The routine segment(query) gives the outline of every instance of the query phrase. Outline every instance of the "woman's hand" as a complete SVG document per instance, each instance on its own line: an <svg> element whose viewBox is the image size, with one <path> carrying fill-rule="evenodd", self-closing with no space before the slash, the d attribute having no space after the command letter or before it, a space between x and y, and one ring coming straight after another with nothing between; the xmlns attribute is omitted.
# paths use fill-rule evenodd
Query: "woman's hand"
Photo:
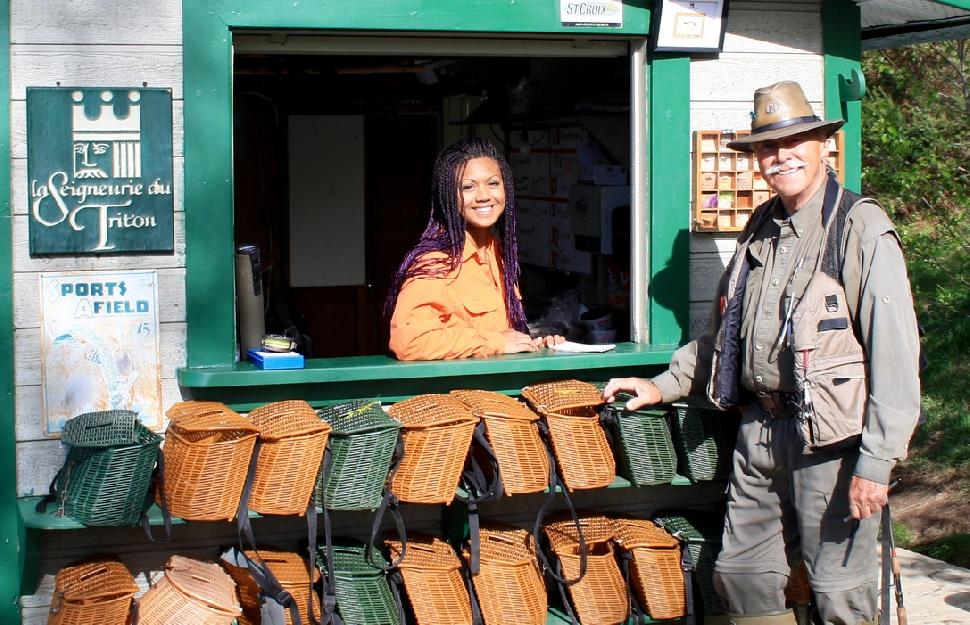
<svg viewBox="0 0 970 625"><path fill-rule="evenodd" d="M530 352L537 351L538 347L529 335L512 329L508 329L501 332L504 342L504 353L510 354L511 353Z"/></svg>
<svg viewBox="0 0 970 625"><path fill-rule="evenodd" d="M614 378L609 381L604 390L603 396L606 402L613 402L617 393L623 392L636 395L626 403L627 410L637 410L643 407L660 403L662 399L661 392L653 382L639 378L630 377L628 378Z"/></svg>
<svg viewBox="0 0 970 625"><path fill-rule="evenodd" d="M533 345L537 348L548 348L562 343L566 340L563 336L557 335L549 335L532 339Z"/></svg>

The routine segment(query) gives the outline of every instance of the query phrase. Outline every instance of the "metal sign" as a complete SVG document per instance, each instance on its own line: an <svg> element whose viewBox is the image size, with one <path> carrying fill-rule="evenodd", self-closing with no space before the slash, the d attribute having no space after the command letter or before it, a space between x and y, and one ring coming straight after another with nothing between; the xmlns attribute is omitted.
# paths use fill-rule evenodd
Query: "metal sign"
<svg viewBox="0 0 970 625"><path fill-rule="evenodd" d="M144 425L157 430L162 426L158 319L157 308L157 274L153 271L102 273L84 272L45 274L40 275L41 313L41 362L46 431L47 435L59 435L67 419L86 412L124 409L136 411Z"/></svg>
<svg viewBox="0 0 970 625"><path fill-rule="evenodd" d="M560 21L565 26L594 26L623 27L623 3L619 0L560 0Z"/></svg>
<svg viewBox="0 0 970 625"><path fill-rule="evenodd" d="M106 254L128 252L171 252L174 248L174 214L171 91L166 89L27 88L27 145L29 241L31 255L54 254Z"/></svg>

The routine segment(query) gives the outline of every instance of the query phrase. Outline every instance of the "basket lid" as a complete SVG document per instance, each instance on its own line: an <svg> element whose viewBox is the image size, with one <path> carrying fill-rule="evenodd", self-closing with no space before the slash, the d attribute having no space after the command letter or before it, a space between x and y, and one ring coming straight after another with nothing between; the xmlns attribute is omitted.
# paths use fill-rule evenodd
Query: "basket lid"
<svg viewBox="0 0 970 625"><path fill-rule="evenodd" d="M84 413L70 419L65 423L61 438L63 443L77 447L108 447L129 445L139 442L139 433L136 426L138 413L130 410L110 410Z"/></svg>
<svg viewBox="0 0 970 625"><path fill-rule="evenodd" d="M676 538L691 543L720 543L722 539L722 532L723 526L717 524L717 520L711 517L692 514L690 518L677 514L655 516L654 521Z"/></svg>
<svg viewBox="0 0 970 625"><path fill-rule="evenodd" d="M536 562L536 554L533 537L529 531L515 527L496 524L488 524L480 527L480 555L482 562L493 562L513 565ZM470 551L466 548L463 553L466 560L470 559Z"/></svg>
<svg viewBox="0 0 970 625"><path fill-rule="evenodd" d="M439 538L420 535L411 535L409 532L405 557L397 566L402 569L406 568L428 570L456 570L460 568L460 562L457 556L449 544ZM386 540L385 543L389 550L393 560L397 560L400 556L402 549L401 542L396 540Z"/></svg>
<svg viewBox="0 0 970 625"><path fill-rule="evenodd" d="M642 547L646 547L658 549L673 549L679 547L679 542L655 523L649 520L623 517L614 519L616 530L616 540L627 550Z"/></svg>
<svg viewBox="0 0 970 625"><path fill-rule="evenodd" d="M523 388L522 394L533 407L539 411L545 413L580 408L590 408L598 406L604 403L601 392L593 384L576 380L564 380L532 385ZM594 411L589 411L589 415L596 416Z"/></svg>
<svg viewBox="0 0 970 625"><path fill-rule="evenodd" d="M222 431L238 431L259 434L259 429L254 424L220 402L198 402L190 401L173 405L166 414L170 420L169 427L181 433L200 433ZM195 406L185 406L181 404L198 404Z"/></svg>
<svg viewBox="0 0 970 625"><path fill-rule="evenodd" d="M494 417L514 420L535 421L539 419L539 415L532 411L523 403L511 397L496 392L477 390L454 390L450 393L468 406L474 415L480 418Z"/></svg>
<svg viewBox="0 0 970 625"><path fill-rule="evenodd" d="M332 435L336 436L357 434L388 429L401 429L401 423L389 417L378 400L352 400L352 401L337 405L325 407L317 410L317 415L333 427Z"/></svg>
<svg viewBox="0 0 970 625"><path fill-rule="evenodd" d="M122 562L109 558L99 558L68 566L60 570L55 577L55 593L61 594L66 603L94 603L132 596L139 591L131 574Z"/></svg>
<svg viewBox="0 0 970 625"><path fill-rule="evenodd" d="M424 394L393 404L389 409L389 415L394 419L400 422L407 428L415 429L447 425L453 425L477 420L467 406L456 398L446 394Z"/></svg>
<svg viewBox="0 0 970 625"><path fill-rule="evenodd" d="M555 516L543 527L554 551L559 552L570 552L579 545L579 537L575 522L569 514L560 514ZM612 520L603 515L584 511L578 512L579 521L585 543L589 545L607 542L615 538L615 527Z"/></svg>
<svg viewBox="0 0 970 625"><path fill-rule="evenodd" d="M333 545L333 560L334 574L341 576L372 576L384 574L382 569L368 561L366 553L366 545L361 542L346 540ZM386 567L388 563L379 549L372 549L371 559L381 567ZM327 548L322 546L319 550L318 565L322 568L327 566Z"/></svg>
<svg viewBox="0 0 970 625"><path fill-rule="evenodd" d="M204 603L216 611L237 615L242 612L238 602L235 584L230 576L217 564L200 561L174 554L165 565L165 578L181 592L191 598Z"/></svg>
<svg viewBox="0 0 970 625"><path fill-rule="evenodd" d="M263 405L249 412L248 417L259 430L261 438L273 440L288 437L324 433L328 433L331 428L329 424L319 419L315 411L305 400L285 400Z"/></svg>
<svg viewBox="0 0 970 625"><path fill-rule="evenodd" d="M301 585L310 583L310 572L305 559L299 553L269 549L245 550L244 552L249 559L262 561L280 583L284 585ZM320 572L317 568L312 567L314 582L320 579Z"/></svg>

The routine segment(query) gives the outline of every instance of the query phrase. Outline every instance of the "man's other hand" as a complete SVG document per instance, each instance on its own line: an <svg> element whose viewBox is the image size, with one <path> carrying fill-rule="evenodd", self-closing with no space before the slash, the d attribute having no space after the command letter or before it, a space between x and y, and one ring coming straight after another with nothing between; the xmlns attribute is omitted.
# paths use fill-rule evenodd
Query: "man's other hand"
<svg viewBox="0 0 970 625"><path fill-rule="evenodd" d="M639 378L630 377L628 378L614 378L609 381L604 390L603 397L608 402L615 402L617 394L623 392L636 395L626 402L626 409L632 411L637 410L645 406L653 405L662 402L662 397L660 391L651 381Z"/></svg>
<svg viewBox="0 0 970 625"><path fill-rule="evenodd" d="M853 475L849 491L849 511L852 518L862 520L879 513L888 501L888 485L878 483Z"/></svg>

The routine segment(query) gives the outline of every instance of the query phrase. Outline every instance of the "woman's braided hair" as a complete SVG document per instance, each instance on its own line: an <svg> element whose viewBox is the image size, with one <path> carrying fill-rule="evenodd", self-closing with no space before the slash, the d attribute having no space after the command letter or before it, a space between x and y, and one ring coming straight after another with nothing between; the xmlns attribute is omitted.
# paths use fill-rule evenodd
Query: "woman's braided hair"
<svg viewBox="0 0 970 625"><path fill-rule="evenodd" d="M433 170L431 214L427 225L417 244L409 251L393 277L385 304L384 313L389 318L393 313L401 288L410 279L420 277L444 278L459 267L464 248L466 233L460 197L460 184L467 161L483 157L492 158L498 165L502 175L505 194L504 212L494 227L499 244L499 259L509 326L521 332L528 332L524 310L516 292L520 274L516 233L516 215L512 172L506 160L489 141L476 137L459 140L439 153ZM446 254L446 259L428 258L433 251Z"/></svg>

